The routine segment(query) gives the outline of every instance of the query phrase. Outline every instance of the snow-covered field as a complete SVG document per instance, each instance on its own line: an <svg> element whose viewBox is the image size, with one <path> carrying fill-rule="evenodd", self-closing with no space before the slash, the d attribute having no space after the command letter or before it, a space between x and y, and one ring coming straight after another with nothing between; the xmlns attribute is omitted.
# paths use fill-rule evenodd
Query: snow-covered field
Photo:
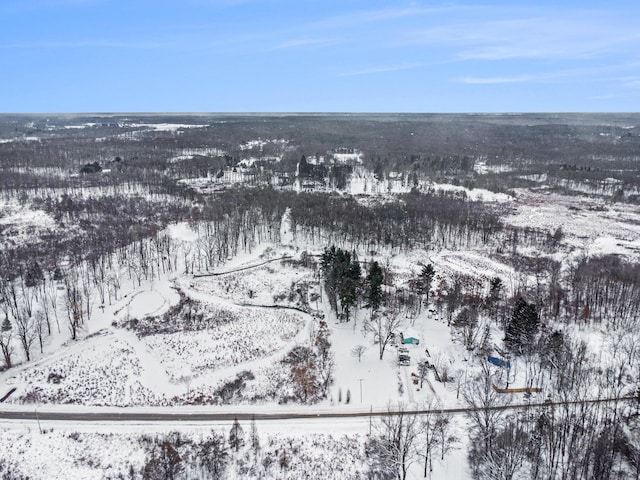
<svg viewBox="0 0 640 480"><path fill-rule="evenodd" d="M20 206L13 204L4 204L0 206L0 248L8 248L8 246L22 245L31 241L35 238L37 238L56 228L57 223L52 216L41 210L33 210L27 207Z"/></svg>
<svg viewBox="0 0 640 480"><path fill-rule="evenodd" d="M282 265L281 262L274 262L253 269L230 273L223 275L199 278L192 282L192 288L196 291L244 303L259 305L295 305L300 296L296 290L308 285L313 281L314 273L306 269L296 269Z"/></svg>
<svg viewBox="0 0 640 480"><path fill-rule="evenodd" d="M348 186L347 190L348 194L357 195L378 196L382 195L393 194L407 193L411 191L415 188L421 191L451 192L467 198L474 201L495 202L510 202L514 199L506 194L494 192L484 189L469 189L462 186L421 180L416 184L412 183L405 174L395 174L383 179L379 179L370 171L361 167L355 169Z"/></svg>
<svg viewBox="0 0 640 480"><path fill-rule="evenodd" d="M205 128L209 126L206 124L183 124L161 123L132 123L127 125L133 127L141 127L149 129L155 131L170 132L174 132L178 131L182 129L192 129Z"/></svg>
<svg viewBox="0 0 640 480"><path fill-rule="evenodd" d="M10 402L124 406L159 405L192 400L180 400L191 384L200 390L210 392L243 370L254 369L258 372L269 371L293 345L306 339L307 321L302 313L269 308L236 306L228 304L207 306L210 317L219 319L205 329L173 331L139 337L126 329L109 327L50 357L45 357L34 365L6 372L4 380L6 388L16 387L17 391L9 398ZM167 298L156 290L148 291L142 290L133 295L127 304L117 309L117 315L125 321L141 316L151 323L168 308Z"/></svg>
<svg viewBox="0 0 640 480"><path fill-rule="evenodd" d="M224 314L232 318L227 321L213 325L205 330L180 332L152 335L143 338L143 342L151 350L174 381L186 376L195 377L230 366L238 366L254 360L266 357L285 348L306 324L302 316L294 313L256 308L224 308Z"/></svg>
<svg viewBox="0 0 640 480"><path fill-rule="evenodd" d="M615 253L625 256L631 260L637 260L640 256L640 213L636 206L622 203L612 203L597 199L551 193L534 192L519 189L513 211L504 218L508 224L521 227L535 227L553 234L557 229L561 229L568 244L591 255Z"/></svg>
<svg viewBox="0 0 640 480"><path fill-rule="evenodd" d="M17 388L16 392L7 400L12 403L59 403L66 404L127 406L138 405L155 405L160 400L159 395L150 388L156 383L154 378L159 372L146 369L138 357L138 353L132 345L116 338L111 334L105 334L88 339L73 348L72 351L22 371L14 377L8 379L6 384Z"/></svg>

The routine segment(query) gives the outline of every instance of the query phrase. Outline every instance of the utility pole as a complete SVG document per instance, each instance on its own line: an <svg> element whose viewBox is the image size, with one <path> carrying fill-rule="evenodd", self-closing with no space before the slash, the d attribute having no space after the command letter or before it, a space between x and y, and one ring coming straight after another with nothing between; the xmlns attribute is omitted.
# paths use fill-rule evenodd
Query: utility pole
<svg viewBox="0 0 640 480"><path fill-rule="evenodd" d="M365 378L361 378L359 379L358 379L360 387L360 400L362 404L362 382L364 379Z"/></svg>
<svg viewBox="0 0 640 480"><path fill-rule="evenodd" d="M43 433L40 422L38 414L38 409L40 405L39 403L35 408L35 414L38 425L40 435L41 434L43 434Z"/></svg>

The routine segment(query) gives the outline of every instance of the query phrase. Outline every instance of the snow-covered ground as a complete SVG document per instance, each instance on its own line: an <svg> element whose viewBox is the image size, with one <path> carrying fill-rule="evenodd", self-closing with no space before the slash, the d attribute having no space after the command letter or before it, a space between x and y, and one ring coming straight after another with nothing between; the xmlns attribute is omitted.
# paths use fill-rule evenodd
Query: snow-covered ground
<svg viewBox="0 0 640 480"><path fill-rule="evenodd" d="M636 206L622 203L612 203L597 199L551 193L533 192L524 189L517 191L517 200L512 204L513 210L504 220L513 226L526 227L531 226L553 234L557 229L561 229L566 243L589 255L597 255L614 253L622 255L633 261L640 259L640 213Z"/></svg>
<svg viewBox="0 0 640 480"><path fill-rule="evenodd" d="M248 141L244 143L240 144L240 149L243 150L259 149L262 151L263 147L269 144L272 144L280 147L284 147L289 144L289 140L283 139L259 139Z"/></svg>
<svg viewBox="0 0 640 480"><path fill-rule="evenodd" d="M224 155L226 152L218 148L214 147L205 147L201 148L192 148L184 149L180 150L178 154L170 158L168 162L176 162L191 159L198 156L208 156L212 157Z"/></svg>
<svg viewBox="0 0 640 480"><path fill-rule="evenodd" d="M173 132L177 131L181 129L190 129L205 128L209 126L206 124L183 124L161 123L132 123L127 125L133 127L142 127L150 129L156 131L169 132Z"/></svg>
<svg viewBox="0 0 640 480"><path fill-rule="evenodd" d="M406 174L402 173L382 179L377 179L375 175L370 171L362 167L355 169L346 192L353 195L360 195L377 196L391 194L407 193L411 191L415 188L421 191L452 192L474 201L495 202L509 202L513 200L512 197L503 193L494 192L484 189L471 189L461 186L454 185L421 180L416 184L412 183Z"/></svg>
<svg viewBox="0 0 640 480"><path fill-rule="evenodd" d="M40 137L30 136L22 136L18 137L14 137L10 138L0 139L0 144L4 143L21 142L40 142Z"/></svg>
<svg viewBox="0 0 640 480"><path fill-rule="evenodd" d="M192 287L197 291L247 304L264 305L278 304L283 305L295 305L295 300L300 297L295 290L302 284L307 285L313 281L315 275L309 271L285 268L278 261L249 270L234 272L224 275L199 278L192 283Z"/></svg>
<svg viewBox="0 0 640 480"><path fill-rule="evenodd" d="M37 360L0 374L0 391L18 388L3 408L21 408L20 403L25 401L42 411L74 403L69 408L88 408L96 405L137 406L147 412L149 405L169 405L175 397L179 403L194 398L194 394L213 390L245 369L254 372L256 380L247 382L247 396L261 397L269 384L269 375L281 375L279 361L292 345L309 343L308 323L303 330L298 319L290 323L293 330L281 333L289 320L303 315L256 307L240 307L233 303L273 303L273 295L279 291L287 291L295 279L313 281L313 272L276 262L233 274L197 279L164 277L138 286L134 281L125 282L120 299L102 310L96 308L93 317L82 332L82 339L70 345L48 351ZM450 364L465 353L453 343L447 326L427 312L412 321L411 330L423 340L420 346L409 346L412 359L410 366L398 367L396 346L388 347L383 360L379 360L377 347L361 329L368 311L362 310L349 323L339 323L324 304L316 303L329 321L330 337L336 357L335 379L327 399L311 407L270 404L242 406L243 410L265 408L294 412L301 408L314 411L355 411L382 410L397 403L420 404L435 399L449 405L455 402L455 386L438 383L432 375L422 389L414 383L411 374L428 349L431 356L443 356ZM180 300L174 288L176 283L195 299L236 311L237 319L227 332L189 332L155 335L140 338L129 330L111 325L128 319L162 315ZM295 433L303 437L313 434L365 434L370 424L365 420L343 421L325 424L302 422L269 424L274 438ZM51 433L40 436L32 424L30 433L16 433L25 427L7 421L13 434L4 436L15 442L26 442L32 448L50 449ZM233 347L233 337L238 337L249 346L259 341L260 350L257 357L243 355L236 361L222 352ZM102 427L70 426L68 430L90 430L84 440L96 445L112 440L116 446L120 440L104 437ZM227 269L263 263L264 248L231 260ZM84 472L81 461L74 460L74 448L69 444L66 460L60 463L61 472ZM168 228L172 236L186 242L195 241L195 232L185 223ZM363 344L367 348L359 361L352 353L353 346ZM443 468L450 470L458 468L455 462L447 460ZM271 344L268 338L285 338L285 343ZM233 406L215 406L216 411L234 410ZM45 422L45 427L58 431L58 424ZM222 361L207 362L211 354ZM362 448L363 438L352 440ZM92 464L105 466L97 457ZM211 333L219 337L218 349ZM275 257L282 255L277 250L271 253ZM56 437L56 441L64 445L66 441ZM130 429L123 427L130 439Z"/></svg>
<svg viewBox="0 0 640 480"><path fill-rule="evenodd" d="M167 274L141 284L125 277L118 300L100 310L95 303L91 320L82 327L79 341L69 342L66 329L45 344L43 354L35 353L35 359L0 374L0 395L15 387L3 409L40 409L75 408L86 411L93 406L129 407L148 412L151 406L200 409L208 411L357 412L378 411L399 403L420 407L430 402L447 407L464 405L459 388L480 369L433 305L425 305L418 316L405 318L401 331L420 340L419 345L405 345L411 358L409 366L398 366L398 345L388 345L382 360L371 334L362 329L371 311L359 308L348 323L338 321L319 288L317 271L283 260L265 264L265 258L276 259L308 250L308 245L296 245L286 213L281 226L283 246L265 245L231 259L216 272L222 275L195 278L181 273ZM560 227L564 235L565 258L612 253L636 260L640 251L640 221L636 207L562 195L518 191L515 201L493 194L483 201L510 201L507 222L519 226L536 226L552 234ZM101 455L110 441L115 456L126 442L135 446L140 432L163 432L179 425L63 425L44 421L49 432L41 436L33 423L2 422L7 429L0 444L21 446L8 462L18 462L24 455L56 450L58 444L68 452L58 471L51 467L51 478L92 478L88 463L116 474L126 464L106 466ZM318 321L311 315L288 308L306 306L327 320L335 361L334 381L325 399L315 405L279 404L277 391L290 374L280 361L296 345L310 345ZM420 269L421 264L432 263L438 273L434 289L458 274L476 278L484 295L490 278L501 277L512 294L517 275L514 269L480 251L441 251L435 252L415 251L387 258L396 286L403 287ZM346 435L360 453L370 424L366 418L321 422L288 421L260 422L258 427L278 443L293 437L307 446L314 434L324 436L310 455L320 458L344 442L327 435ZM211 328L140 335L125 326L130 319L159 319L181 300L178 290L188 297L207 306L207 312L224 311L229 321ZM37 229L54 228L54 219L43 213L13 204L3 207L0 222L20 242ZM455 431L461 442L434 471L434 478L467 478L463 419L457 416ZM216 391L249 371L244 391L230 405L184 406L191 403L216 401ZM422 387L414 380L418 362L424 358L448 371L452 381L441 383L431 371ZM198 234L185 222L168 227L170 237L193 247ZM514 387L526 384L526 371L515 361L508 378ZM595 351L604 349L604 335L582 331L573 336L586 338ZM82 441L88 445L83 459L75 457L77 440L68 436L75 430L83 431ZM489 367L498 386L506 382L504 369ZM202 431L201 425L180 425L180 430ZM360 359L352 352L359 344L365 347ZM412 478L420 478L420 465L413 466ZM43 460L34 464L45 470L50 466ZM129 457L134 464L138 454L135 448ZM491 330L492 338L499 339L502 332ZM62 320L66 314L61 303L58 313ZM35 469L23 471L36 479ZM111 436L105 433L110 429L119 430ZM223 422L218 427L228 430L229 425ZM359 252L364 259L369 252Z"/></svg>
<svg viewBox="0 0 640 480"><path fill-rule="evenodd" d="M7 248L7 244L12 246L25 244L56 228L57 223L53 217L47 213L41 210L34 210L27 207L14 204L6 204L0 204L0 248Z"/></svg>
<svg viewBox="0 0 640 480"><path fill-rule="evenodd" d="M176 438L167 427L162 428L144 427L144 434L133 431L89 431L82 429L55 426L49 429L45 423L43 433L39 433L37 427L31 426L27 429L5 429L1 431L0 442L4 452L0 472L8 470L32 479L63 480L74 478L83 479L128 478L131 470L138 473L134 478L141 478L142 471L149 460L153 443L167 438ZM229 462L224 478L323 478L365 478L363 460L363 436L355 434L348 435L327 433L319 434L308 432L300 434L267 433L259 422L257 428L260 444L256 465L261 467L253 473L245 471L239 472L246 452L249 459L251 450L247 447L237 456L238 460ZM213 425L206 428L202 427L192 428L179 426L183 445L177 447L184 456L183 467L187 478L199 478L196 462L192 461L189 443L194 442L194 454L201 442L214 432L224 438L228 436L230 425L221 426ZM249 424L244 424L244 434L248 436ZM278 462L286 452L288 462Z"/></svg>
<svg viewBox="0 0 640 480"><path fill-rule="evenodd" d="M36 480L96 479L127 477L132 467L135 472L140 472L149 460L151 443L175 438L175 432L179 431L182 442L192 442L196 445L214 433L227 439L233 422L190 423L186 421L172 423L146 423L124 425L112 423L64 423L40 420L9 424L0 427L0 447L3 452L0 473L10 470ZM232 460L228 464L224 479L245 478L293 479L304 478L321 480L328 479L367 479L367 458L364 451L367 435L378 428L378 421L365 417L356 418L258 421L255 424L260 446L257 456L262 468L252 471L238 470L244 459L255 456L249 445L245 446L236 458L231 451ZM466 451L459 445L443 459L434 458L432 478L469 479L465 459ZM422 464L417 460L411 466L408 479L422 479ZM251 426L249 422L239 422L247 443ZM184 454L188 478L198 478L196 472L188 474L192 457ZM278 460L285 451L289 461L280 465ZM457 428L464 426L461 417L453 417ZM187 448L179 453L187 453ZM271 466L270 458L275 460Z"/></svg>

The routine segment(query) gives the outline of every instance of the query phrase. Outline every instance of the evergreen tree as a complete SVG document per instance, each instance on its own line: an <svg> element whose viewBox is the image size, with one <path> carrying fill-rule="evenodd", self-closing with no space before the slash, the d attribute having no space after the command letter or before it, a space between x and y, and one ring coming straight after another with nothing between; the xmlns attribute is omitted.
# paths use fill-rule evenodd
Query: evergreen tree
<svg viewBox="0 0 640 480"><path fill-rule="evenodd" d="M500 298L504 285L502 281L499 277L493 277L490 281L488 301L492 303L497 302Z"/></svg>
<svg viewBox="0 0 640 480"><path fill-rule="evenodd" d="M29 263L24 274L25 282L26 287L33 287L41 283L44 279L44 275L42 269L37 261L33 260L33 261Z"/></svg>
<svg viewBox="0 0 640 480"><path fill-rule="evenodd" d="M64 275L62 269L58 266L56 266L54 270L53 276L53 280L57 281L61 281L64 277Z"/></svg>
<svg viewBox="0 0 640 480"><path fill-rule="evenodd" d="M375 261L370 264L366 278L367 290L367 297L368 305L373 311L377 311L380 306L382 299L382 286L384 278L382 269L377 261Z"/></svg>
<svg viewBox="0 0 640 480"><path fill-rule="evenodd" d="M492 277L489 283L489 293L485 301L485 306L491 317L498 321L499 318L500 308L500 303L504 286L504 285L500 277ZM500 317L504 317L504 310L503 313ZM501 319L504 321L504 318Z"/></svg>
<svg viewBox="0 0 640 480"><path fill-rule="evenodd" d="M516 301L511 318L505 329L505 340L510 348L517 353L521 353L527 348L533 344L536 335L538 331L540 322L538 313L534 304L530 304L521 297Z"/></svg>
<svg viewBox="0 0 640 480"><path fill-rule="evenodd" d="M337 296L339 280L338 273L338 269L336 268L337 258L337 251L335 246L326 247L321 259L321 267L323 275L325 290L327 296L331 307L337 314Z"/></svg>
<svg viewBox="0 0 640 480"><path fill-rule="evenodd" d="M229 434L229 444L232 449L236 452L238 452L240 448L244 445L244 435L243 430L239 423L237 418L235 418Z"/></svg>
<svg viewBox="0 0 640 480"><path fill-rule="evenodd" d="M552 369L560 368L566 360L566 356L568 355L568 349L567 340L563 332L559 330L555 330L549 334L541 337L540 343L541 363L546 367Z"/></svg>
<svg viewBox="0 0 640 480"><path fill-rule="evenodd" d="M260 449L260 441L258 433L256 424L255 417L253 417L251 422L250 435L250 441L251 447L254 452L254 454L257 454Z"/></svg>
<svg viewBox="0 0 640 480"><path fill-rule="evenodd" d="M428 303L429 299L429 293L431 289L436 272L432 264L428 264L422 266L421 272L418 274L418 278L415 280L416 290L419 295L423 295L425 298L425 302Z"/></svg>
<svg viewBox="0 0 640 480"><path fill-rule="evenodd" d="M360 264L356 261L350 261L350 256L348 265L341 280L339 294L341 310L347 322L349 321L351 308L355 305L358 298L358 291L362 274Z"/></svg>
<svg viewBox="0 0 640 480"><path fill-rule="evenodd" d="M2 352L6 368L12 368L12 363L11 356L12 358L11 335L12 325L7 314L0 328L0 349Z"/></svg>
<svg viewBox="0 0 640 480"><path fill-rule="evenodd" d="M317 360L315 364L315 375L318 389L323 396L327 396L328 388L333 382L333 373L335 365L334 356L331 350L331 343L329 339L330 333L326 321L320 321L318 332L315 339L315 346L317 350Z"/></svg>
<svg viewBox="0 0 640 480"><path fill-rule="evenodd" d="M332 246L325 249L321 259L321 267L323 274L325 290L332 310L349 320L350 310L356 302L358 297L358 289L360 285L361 269L360 265L352 256L350 252ZM339 301L340 311L338 311L338 299Z"/></svg>

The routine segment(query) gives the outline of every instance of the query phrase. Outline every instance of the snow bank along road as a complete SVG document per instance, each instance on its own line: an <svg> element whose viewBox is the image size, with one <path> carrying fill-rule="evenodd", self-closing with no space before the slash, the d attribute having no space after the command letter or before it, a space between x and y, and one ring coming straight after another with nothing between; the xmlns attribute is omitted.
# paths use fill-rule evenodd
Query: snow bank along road
<svg viewBox="0 0 640 480"><path fill-rule="evenodd" d="M14 409L0 410L0 420L38 420L88 423L95 422L116 422L120 423L155 422L208 422L240 420L290 420L301 419L318 420L334 418L365 417L373 416L377 417L395 415L399 413L425 415L436 413L455 414L464 413L476 410L506 410L540 408L564 405L606 403L621 401L639 400L639 396L629 396L560 402L546 402L490 406L485 408L454 408L426 410L422 409L362 411L340 412L288 412L284 411L273 413L257 412L253 413L241 412L208 413L200 411L195 413L177 408L155 412L150 410L142 412L124 411L115 413L112 408L105 412L95 408L83 411L37 411L40 406L27 409L23 406Z"/></svg>

